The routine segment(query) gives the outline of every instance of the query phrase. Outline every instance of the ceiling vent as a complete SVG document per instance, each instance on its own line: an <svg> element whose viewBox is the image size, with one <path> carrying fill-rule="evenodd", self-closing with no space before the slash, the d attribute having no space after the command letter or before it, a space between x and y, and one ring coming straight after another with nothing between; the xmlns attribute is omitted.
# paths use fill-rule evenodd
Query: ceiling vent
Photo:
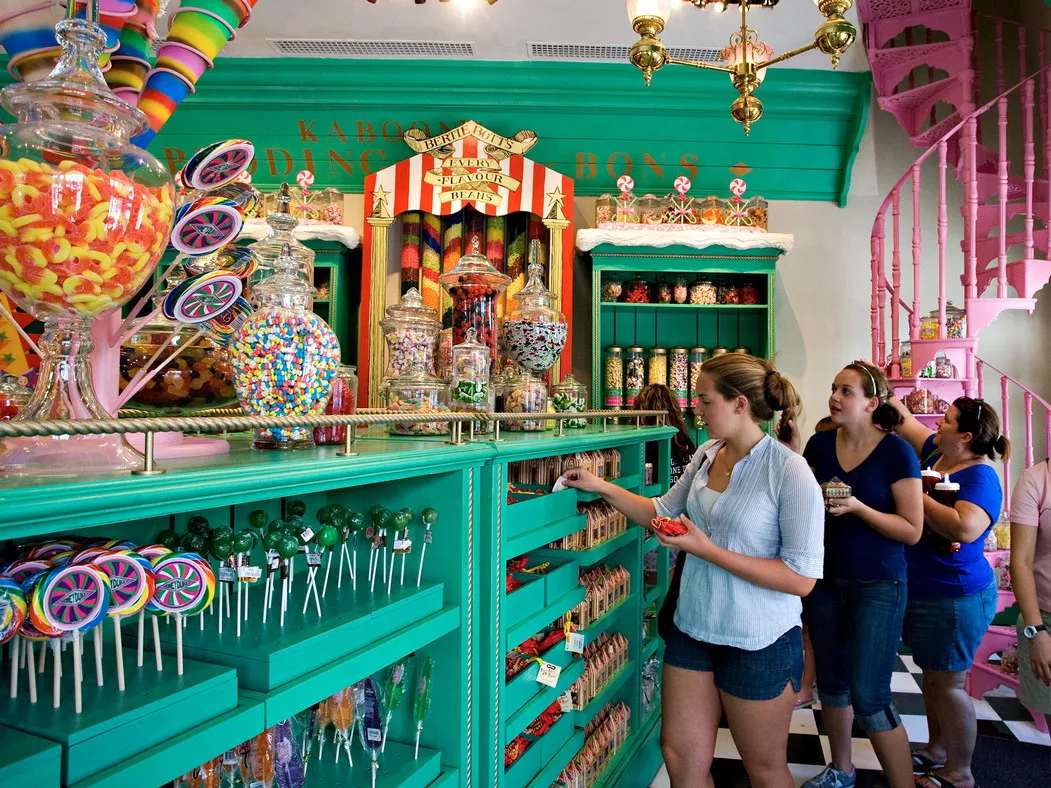
<svg viewBox="0 0 1051 788"><path fill-rule="evenodd" d="M531 59L540 60L600 62L627 62L629 58L629 46L590 45L531 42L529 48ZM721 48L680 48L672 47L667 49L669 56L675 58L710 63L721 62Z"/></svg>
<svg viewBox="0 0 1051 788"><path fill-rule="evenodd" d="M474 58L475 54L473 43L469 42L405 41L369 41L330 39L266 39L270 46L281 55L289 57L332 58L370 58L410 59L421 58L458 59Z"/></svg>

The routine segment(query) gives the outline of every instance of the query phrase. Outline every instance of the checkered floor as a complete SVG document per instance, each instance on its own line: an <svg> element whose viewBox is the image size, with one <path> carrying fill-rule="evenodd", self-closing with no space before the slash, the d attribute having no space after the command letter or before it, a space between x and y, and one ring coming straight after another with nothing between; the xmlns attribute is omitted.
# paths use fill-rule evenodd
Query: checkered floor
<svg viewBox="0 0 1051 788"><path fill-rule="evenodd" d="M1001 689L988 694L984 700L974 702L978 720L978 735L1017 740L1051 747L1051 737L1036 730L1028 712L1009 691ZM812 709L801 709L793 712L788 749L790 768L798 786L822 770L830 757L828 739L822 721L822 714L819 705ZM927 742L928 733L921 691L918 680L920 671L909 656L901 655L892 680L895 706L901 716L911 743L921 745ZM748 782L728 727L720 727L716 746L716 762L713 767L716 786L747 786ZM858 786L884 786L878 762L868 739L855 727L853 742L854 761L859 773ZM670 783L663 767L650 788L668 788Z"/></svg>

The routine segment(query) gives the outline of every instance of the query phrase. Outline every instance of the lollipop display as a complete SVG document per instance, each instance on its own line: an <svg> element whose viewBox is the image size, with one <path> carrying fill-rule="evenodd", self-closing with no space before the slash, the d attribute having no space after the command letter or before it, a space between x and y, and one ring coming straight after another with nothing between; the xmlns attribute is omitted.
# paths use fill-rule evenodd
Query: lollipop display
<svg viewBox="0 0 1051 788"><path fill-rule="evenodd" d="M129 550L105 554L95 559L94 564L108 577L112 599L108 612L113 621L114 641L117 669L118 689L123 692L125 688L121 620L122 616L130 616L142 610L154 594L154 572L149 560Z"/></svg>
<svg viewBox="0 0 1051 788"><path fill-rule="evenodd" d="M174 615L176 628L176 655L178 676L183 674L183 652L182 617L194 615L206 609L213 601L215 590L215 581L201 556L193 553L173 553L154 560L155 587L152 604L163 613Z"/></svg>

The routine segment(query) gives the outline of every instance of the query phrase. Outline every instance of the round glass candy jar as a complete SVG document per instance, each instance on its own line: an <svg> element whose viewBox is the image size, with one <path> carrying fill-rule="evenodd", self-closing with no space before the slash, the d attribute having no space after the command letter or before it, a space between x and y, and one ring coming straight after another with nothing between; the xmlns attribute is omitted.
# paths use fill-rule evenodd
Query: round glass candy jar
<svg viewBox="0 0 1051 788"><path fill-rule="evenodd" d="M628 348L625 363L625 373L624 394L626 407L633 407L637 396L645 385L645 350L640 346L633 346Z"/></svg>
<svg viewBox="0 0 1051 788"><path fill-rule="evenodd" d="M411 288L403 295L400 303L387 307L385 318L380 322L387 348L387 363L384 378L392 378L410 372L417 360L422 361L425 371L435 374L435 353L441 328L436 309L425 305L417 288Z"/></svg>
<svg viewBox="0 0 1051 788"><path fill-rule="evenodd" d="M688 404L689 379L689 355L687 349L682 347L672 347L669 356L668 385L679 406L684 409Z"/></svg>
<svg viewBox="0 0 1051 788"><path fill-rule="evenodd" d="M536 372L546 372L554 365L565 346L568 334L568 326L564 314L555 307L555 296L544 284L542 278L543 268L535 262L529 265L527 285L515 296L519 307L505 318L503 327L505 343L509 357L523 368Z"/></svg>
<svg viewBox="0 0 1051 788"><path fill-rule="evenodd" d="M702 346L698 346L690 349L689 354L689 391L688 396L690 407L695 408L699 407L699 397L697 391L697 386L703 363L709 358L709 352L707 348Z"/></svg>
<svg viewBox="0 0 1051 788"><path fill-rule="evenodd" d="M308 309L315 288L298 275L296 260L287 248L273 263L275 274L257 284L253 291L260 306L231 338L230 347L231 363L237 395L246 414L266 416L302 416L324 414L340 359L340 350L337 337L325 321ZM258 429L252 447L259 449L303 449L314 445L312 428L308 427Z"/></svg>
<svg viewBox="0 0 1051 788"><path fill-rule="evenodd" d="M260 241L250 244L248 248L254 252L258 260L258 267L249 277L248 282L251 292L248 299L258 306L258 302L254 295L254 289L257 284L275 273L274 261L283 254L286 246L295 262L295 273L309 284L313 284L315 252L298 241L293 232L300 222L291 212L292 195L286 182L281 187L276 196L276 209L265 218L270 228L268 235ZM312 307L313 291L307 306Z"/></svg>
<svg viewBox="0 0 1051 788"><path fill-rule="evenodd" d="M605 350L604 367L604 398L603 402L605 408L620 408L623 404L624 380L624 366L623 349L618 346L610 346Z"/></svg>
<svg viewBox="0 0 1051 788"><path fill-rule="evenodd" d="M614 221L617 201L615 197L609 194L603 194L596 200L596 213L595 215L596 227Z"/></svg>
<svg viewBox="0 0 1051 788"><path fill-rule="evenodd" d="M448 390L446 385L440 380L426 371L422 363L418 362L411 371L390 381L386 389L387 408L393 411L409 413L414 412L426 412L430 415L439 412L448 412ZM411 436L449 434L449 422L440 421L388 424L388 432L392 435L407 435Z"/></svg>
<svg viewBox="0 0 1051 788"><path fill-rule="evenodd" d="M477 341L474 330L469 328L464 342L452 347L452 378L449 393L450 409L457 412L478 412L493 411L495 407L495 393L491 384L489 349ZM474 428L475 433L487 433L490 428L490 421L475 421Z"/></svg>
<svg viewBox="0 0 1051 788"><path fill-rule="evenodd" d="M668 354L666 348L655 347L650 350L647 381L649 385L668 385Z"/></svg>
<svg viewBox="0 0 1051 788"><path fill-rule="evenodd" d="M0 129L0 218L6 230L0 233L0 291L26 312L45 323L39 344L42 354L35 393L16 418L23 420L110 418L94 389L90 356L93 349L92 326L114 313L149 281L164 250L174 215L175 191L172 176L158 159L129 142L132 136L149 127L145 114L115 96L107 87L98 65L107 40L99 25L79 19L64 19L55 27L63 53L51 74L42 80L4 87L1 104L19 120ZM5 474L74 473L79 471L126 470L141 466L141 457L118 435L6 438L1 463ZM117 375L116 366L99 371L108 380Z"/></svg>
<svg viewBox="0 0 1051 788"><path fill-rule="evenodd" d="M543 382L528 371L523 371L516 377L512 386L505 398L505 413L514 413L545 414L547 410L547 391ZM505 429L512 431L543 431L545 427L545 420L541 418L536 420L518 420L506 422Z"/></svg>
<svg viewBox="0 0 1051 788"><path fill-rule="evenodd" d="M587 410L587 387L569 374L563 381L553 387L550 399L556 413L582 412ZM586 418L564 420L564 426L570 428L584 428L588 425Z"/></svg>
<svg viewBox="0 0 1051 788"><path fill-rule="evenodd" d="M453 345L460 344L465 340L467 329L474 328L478 342L490 347L490 362L496 361L498 335L496 309L497 299L511 281L510 277L496 270L486 257L479 252L478 238L474 238L470 252L462 257L454 268L439 277L439 281L452 299L452 317Z"/></svg>
<svg viewBox="0 0 1051 788"><path fill-rule="evenodd" d="M325 415L351 415L355 413L358 388L358 380L355 366L349 365L340 365L332 382L331 393L324 411ZM336 427L314 427L313 432L314 442L319 445L336 444L344 443L346 436L346 427L338 426Z"/></svg>

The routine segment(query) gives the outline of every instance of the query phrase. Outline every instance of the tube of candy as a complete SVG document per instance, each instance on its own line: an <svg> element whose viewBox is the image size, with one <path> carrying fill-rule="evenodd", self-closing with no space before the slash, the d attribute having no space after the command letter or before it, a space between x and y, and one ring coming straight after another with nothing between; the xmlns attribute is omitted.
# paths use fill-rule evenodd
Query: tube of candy
<svg viewBox="0 0 1051 788"><path fill-rule="evenodd" d="M431 684L433 668L433 659L428 655L419 665L415 690L414 709L414 718L416 722L415 754L414 759L418 760L419 744L423 726L423 722L430 709L431 697Z"/></svg>

